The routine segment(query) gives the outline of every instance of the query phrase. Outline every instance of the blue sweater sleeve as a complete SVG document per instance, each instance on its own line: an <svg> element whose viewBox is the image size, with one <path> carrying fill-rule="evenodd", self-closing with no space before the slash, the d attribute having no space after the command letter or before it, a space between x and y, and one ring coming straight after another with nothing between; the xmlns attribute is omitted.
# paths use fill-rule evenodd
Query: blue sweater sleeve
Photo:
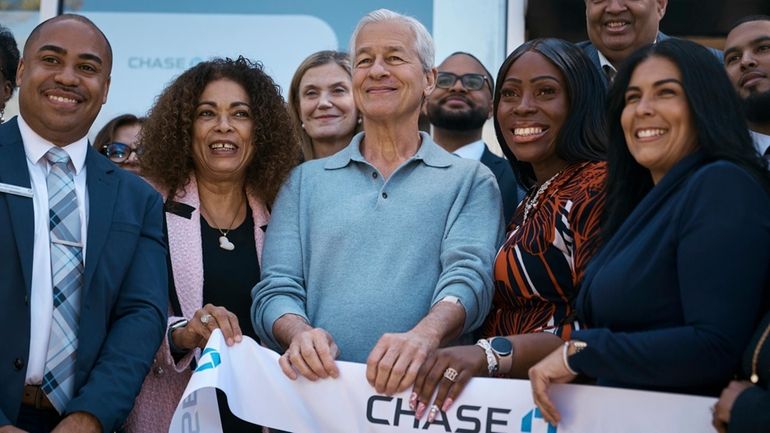
<svg viewBox="0 0 770 433"><path fill-rule="evenodd" d="M721 386L727 382L735 371L758 316L763 290L768 279L767 265L770 261L770 210L768 195L748 173L730 163L717 163L696 173L685 188L683 202L669 205L681 205L681 212L669 223L675 225L677 239L659 241L669 242L676 251L676 275L684 322L636 332L614 332L609 329L589 329L575 332L572 338L588 342L588 348L570 358L570 366L581 373L604 380L647 387L676 387Z"/></svg>
<svg viewBox="0 0 770 433"><path fill-rule="evenodd" d="M495 178L487 168L479 163L472 181L466 183L449 215L441 248L440 258L442 270L437 282L433 298L434 304L447 296L457 296L466 310L466 316L463 334L480 327L490 309L493 291L491 272L496 251L501 242L504 233L500 194Z"/></svg>
<svg viewBox="0 0 770 433"><path fill-rule="evenodd" d="M302 166L298 166L293 172L279 193L274 206L263 249L263 260L261 280L252 290L252 322L257 335L273 349L282 353L282 349L274 337L272 329L275 321L284 314L295 314L307 319L305 304L306 300L299 221L300 181L302 173Z"/></svg>

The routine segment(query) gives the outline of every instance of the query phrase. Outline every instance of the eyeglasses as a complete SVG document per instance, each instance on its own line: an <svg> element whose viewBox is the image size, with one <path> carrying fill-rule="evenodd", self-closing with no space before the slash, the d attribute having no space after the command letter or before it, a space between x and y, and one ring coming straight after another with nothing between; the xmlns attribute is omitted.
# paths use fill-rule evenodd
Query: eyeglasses
<svg viewBox="0 0 770 433"><path fill-rule="evenodd" d="M478 90L482 88L485 82L488 82L488 77L480 74L471 73L460 76L449 72L439 72L437 76L436 85L437 87L446 89L450 88L455 84L457 80L460 80L464 88L468 90ZM491 92L491 85L490 90Z"/></svg>
<svg viewBox="0 0 770 433"><path fill-rule="evenodd" d="M127 161L132 153L134 153L139 157L143 152L141 148L133 148L127 144L119 142L113 142L103 148L103 153L112 161L116 163L123 163Z"/></svg>

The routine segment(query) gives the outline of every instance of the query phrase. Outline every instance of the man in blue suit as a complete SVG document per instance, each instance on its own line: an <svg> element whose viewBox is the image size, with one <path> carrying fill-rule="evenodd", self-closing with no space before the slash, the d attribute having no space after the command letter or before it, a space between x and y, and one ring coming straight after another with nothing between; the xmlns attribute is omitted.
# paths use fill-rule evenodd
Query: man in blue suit
<svg viewBox="0 0 770 433"><path fill-rule="evenodd" d="M637 49L657 41L661 41L669 37L659 31L659 24L665 14L668 0L585 0L586 10L586 27L589 40L578 44L591 59L609 83L614 76L617 69L626 58Z"/></svg>
<svg viewBox="0 0 770 433"><path fill-rule="evenodd" d="M42 23L29 35L17 73L20 115L0 127L0 315L8 326L0 356L0 432L98 432L118 429L130 410L165 331L167 304L167 276L161 198L145 182L112 164L88 145L86 135L107 97L112 63L111 46L102 32L88 19L75 15L62 15Z"/></svg>
<svg viewBox="0 0 770 433"><path fill-rule="evenodd" d="M436 86L427 99L425 109L428 118L433 127L433 140L446 150L462 157L479 161L488 167L495 176L502 196L502 206L505 222L509 222L519 202L525 194L516 181L509 162L491 152L482 139L483 125L492 115L492 102L494 83L492 75L476 57L467 52L455 52L448 57L437 67L438 75Z"/></svg>

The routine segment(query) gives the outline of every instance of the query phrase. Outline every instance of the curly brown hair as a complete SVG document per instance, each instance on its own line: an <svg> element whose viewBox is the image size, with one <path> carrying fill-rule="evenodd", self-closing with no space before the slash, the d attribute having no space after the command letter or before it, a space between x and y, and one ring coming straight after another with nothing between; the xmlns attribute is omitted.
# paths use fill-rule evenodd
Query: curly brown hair
<svg viewBox="0 0 770 433"><path fill-rule="evenodd" d="M160 94L143 127L140 142L144 152L140 160L142 174L167 192L170 197L186 186L194 169L192 149L192 138L196 107L203 91L208 84L219 79L228 79L240 84L249 96L254 123L253 138L256 153L246 170L246 188L269 205L274 201L279 189L291 170L299 161L300 152L279 86L263 70L262 64L240 56L236 60L219 58L200 63L184 72Z"/></svg>

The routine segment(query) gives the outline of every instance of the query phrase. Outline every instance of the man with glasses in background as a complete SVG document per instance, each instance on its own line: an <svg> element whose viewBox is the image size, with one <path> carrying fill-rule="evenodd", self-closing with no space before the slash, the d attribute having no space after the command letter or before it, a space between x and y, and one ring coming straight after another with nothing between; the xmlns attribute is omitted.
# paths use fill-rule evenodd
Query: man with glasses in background
<svg viewBox="0 0 770 433"><path fill-rule="evenodd" d="M428 118L433 127L433 140L446 150L464 158L477 160L486 165L495 175L502 197L505 223L508 223L523 193L517 185L510 165L507 160L492 153L482 139L482 132L485 122L492 116L493 80L492 75L474 55L464 52L454 52L439 65L436 86L427 99L426 109Z"/></svg>

